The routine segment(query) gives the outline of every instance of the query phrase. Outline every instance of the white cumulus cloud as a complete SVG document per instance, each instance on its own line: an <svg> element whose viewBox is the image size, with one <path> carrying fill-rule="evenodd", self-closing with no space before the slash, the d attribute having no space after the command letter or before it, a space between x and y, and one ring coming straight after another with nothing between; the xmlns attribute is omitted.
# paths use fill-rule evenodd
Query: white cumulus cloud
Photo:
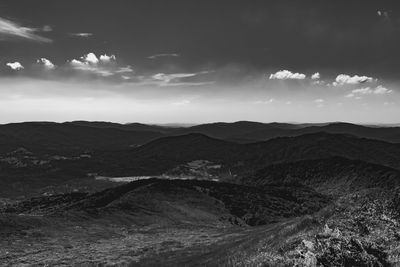
<svg viewBox="0 0 400 267"><path fill-rule="evenodd" d="M378 80L376 79L371 77L365 76L360 76L356 75L352 76L344 74L341 74L337 76L334 83L333 84L334 86L347 85L355 85L364 83L368 83Z"/></svg>
<svg viewBox="0 0 400 267"><path fill-rule="evenodd" d="M89 53L86 55L81 57L81 59L85 62L93 64L97 64L99 61L99 60L95 54L93 53Z"/></svg>
<svg viewBox="0 0 400 267"><path fill-rule="evenodd" d="M55 65L49 60L45 58L41 58L37 60L38 65L39 64L41 64L47 69L54 69L55 67Z"/></svg>
<svg viewBox="0 0 400 267"><path fill-rule="evenodd" d="M311 77L312 80L316 80L320 79L320 74L321 73L318 72L314 73Z"/></svg>
<svg viewBox="0 0 400 267"><path fill-rule="evenodd" d="M9 62L11 63L7 63L6 66L10 67L13 70L21 70L25 68L20 64L22 63L16 62Z"/></svg>
<svg viewBox="0 0 400 267"><path fill-rule="evenodd" d="M282 70L272 74L270 74L269 79L286 80L290 79L297 80L302 80L306 78L306 75L301 73L293 73L290 71L286 70Z"/></svg>
<svg viewBox="0 0 400 267"><path fill-rule="evenodd" d="M105 54L98 57L92 52L82 56L79 60L75 59L70 61L70 65L73 69L78 70L90 72L97 75L101 76L106 77L112 76L116 74L121 74L133 72L132 66L118 66L115 55L109 55ZM122 78L126 81L128 79Z"/></svg>
<svg viewBox="0 0 400 267"><path fill-rule="evenodd" d="M105 54L103 55L101 55L99 59L100 59L101 62L107 63L113 60L117 60L116 59L115 55L111 55L109 56Z"/></svg>

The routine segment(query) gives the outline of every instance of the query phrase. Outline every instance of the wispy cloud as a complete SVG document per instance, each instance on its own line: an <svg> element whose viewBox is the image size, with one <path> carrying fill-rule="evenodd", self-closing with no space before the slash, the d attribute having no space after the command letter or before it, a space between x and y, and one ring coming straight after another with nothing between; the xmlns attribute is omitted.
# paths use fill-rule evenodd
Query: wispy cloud
<svg viewBox="0 0 400 267"><path fill-rule="evenodd" d="M312 102L316 103L318 108L320 108L324 107L325 100L323 99L316 99Z"/></svg>
<svg viewBox="0 0 400 267"><path fill-rule="evenodd" d="M69 35L73 37L88 38L93 36L93 33L83 32L79 33L70 33Z"/></svg>
<svg viewBox="0 0 400 267"><path fill-rule="evenodd" d="M152 55L146 58L151 59L155 59L165 57L179 57L180 55L176 53L160 53L162 54L158 54Z"/></svg>
<svg viewBox="0 0 400 267"><path fill-rule="evenodd" d="M52 42L52 40L48 38L42 37L36 33L42 31L39 29L34 28L24 27L15 22L2 18L0 18L0 40L3 39L13 39L18 38L25 39L33 41L42 42L48 42L46 43ZM46 28L47 31L50 28ZM43 30L44 32L44 27Z"/></svg>
<svg viewBox="0 0 400 267"><path fill-rule="evenodd" d="M53 31L53 28L49 25L44 25L41 30L41 31L45 32L49 32Z"/></svg>
<svg viewBox="0 0 400 267"><path fill-rule="evenodd" d="M270 104L278 102L279 101L274 98L269 98L271 99L264 100L260 100L253 102L256 104Z"/></svg>
<svg viewBox="0 0 400 267"><path fill-rule="evenodd" d="M154 75L151 77L155 80L164 81L162 82L168 83L172 81L181 79L182 78L192 77L198 75L195 73L181 73L169 74L159 73Z"/></svg>
<svg viewBox="0 0 400 267"><path fill-rule="evenodd" d="M202 86L215 84L215 81L208 81L206 82L183 82L169 83L165 83L157 84L160 86L170 87L179 86Z"/></svg>
<svg viewBox="0 0 400 267"><path fill-rule="evenodd" d="M216 82L212 81L187 81L186 79L201 75L210 73L210 71L200 71L202 72L190 73L171 73L173 74L158 73L152 76L150 80L146 80L143 84L153 84L161 86L200 86L213 84Z"/></svg>
<svg viewBox="0 0 400 267"><path fill-rule="evenodd" d="M393 91L391 90L386 88L380 85L375 88L366 87L364 88L355 89L353 90L348 94L344 97L350 98L355 97L362 95L380 95L389 94Z"/></svg>
<svg viewBox="0 0 400 267"><path fill-rule="evenodd" d="M274 79L281 80L302 80L306 78L306 75L301 73L293 73L290 71L286 70L282 70L272 74L270 74L269 79L274 80Z"/></svg>
<svg viewBox="0 0 400 267"><path fill-rule="evenodd" d="M191 101L186 99L176 102L172 103L173 105L178 106L185 106L191 104Z"/></svg>

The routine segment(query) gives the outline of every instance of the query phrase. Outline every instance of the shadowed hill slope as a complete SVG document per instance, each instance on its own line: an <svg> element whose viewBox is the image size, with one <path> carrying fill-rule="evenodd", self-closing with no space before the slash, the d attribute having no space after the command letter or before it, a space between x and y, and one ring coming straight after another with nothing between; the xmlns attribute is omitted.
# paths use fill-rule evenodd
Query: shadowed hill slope
<svg viewBox="0 0 400 267"><path fill-rule="evenodd" d="M41 122L35 123L24 123L0 125L0 143L9 144L8 146L4 145L0 148L3 148L3 152L9 152L10 148L15 149L19 147L25 147L29 149L36 150L40 148L44 150L53 150L64 151L92 149L102 149L111 150L126 149L133 145L139 145L163 136L160 132L138 131L126 131L114 128L99 128L83 126L71 124L65 124Z"/></svg>
<svg viewBox="0 0 400 267"><path fill-rule="evenodd" d="M400 186L400 171L395 169L365 162L357 160L351 160L339 157L310 160L303 160L294 162L275 164L269 166L256 172L253 177L250 177L244 181L247 184L255 186L264 186L273 184L290 183L300 183L304 185L309 186L322 193L339 195L353 192L364 189L371 188L392 189Z"/></svg>
<svg viewBox="0 0 400 267"><path fill-rule="evenodd" d="M400 169L400 144L394 144L381 141L359 138L350 135L319 133L315 133L296 137L277 138L268 141L250 144L239 144L211 138L201 134L192 134L180 136L161 138L131 150L101 154L101 159L108 167L103 170L117 175L129 174L134 175L158 175L178 165L198 159L207 160L223 164L234 173L247 175L259 169L275 163L286 162L308 159L316 159L337 156L369 162Z"/></svg>
<svg viewBox="0 0 400 267"><path fill-rule="evenodd" d="M247 148L253 151L258 151L259 158L254 158L254 164L266 166L275 163L293 161L307 159L311 159L324 158L334 156L344 157L350 159L355 159L378 164L394 168L400 169L400 144L394 144L376 140L362 138L358 138L354 136L342 134L330 134L321 132L319 133L308 134L296 137L286 137L278 138L263 142L247 145Z"/></svg>
<svg viewBox="0 0 400 267"><path fill-rule="evenodd" d="M99 159L105 167L104 171L109 174L116 175L159 175L179 165L195 160L208 160L218 163L223 163L229 165L236 162L240 156L247 149L242 145L238 144L216 139L200 134L190 134L186 135L161 138L136 148L130 150L114 152L108 152L100 155Z"/></svg>

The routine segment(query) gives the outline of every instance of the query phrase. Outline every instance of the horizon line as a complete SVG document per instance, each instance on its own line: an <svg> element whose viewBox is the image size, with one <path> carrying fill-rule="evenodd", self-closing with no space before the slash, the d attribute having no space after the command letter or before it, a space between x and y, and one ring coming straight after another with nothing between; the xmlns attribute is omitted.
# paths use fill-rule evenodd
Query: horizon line
<svg viewBox="0 0 400 267"><path fill-rule="evenodd" d="M135 124L140 124L152 126L168 126L172 128L174 127L190 127L200 125L211 124L215 124L222 123L231 124L243 122L255 123L266 124L285 124L300 125L305 124L316 125L325 124L323 125L338 124L349 124L363 126L379 126L396 127L400 127L400 122L396 123L367 122L357 123L359 122L339 121L333 121L311 122L304 122L282 121L267 121L269 122L247 120L227 121L217 121L196 123L184 122L164 122L160 123L148 122L138 122L140 121L126 122L109 121L101 120L74 120L58 121L36 120L29 121L20 121L8 122L0 123L0 125L18 124L29 123L54 123L61 124L77 122L100 123L110 123L124 125Z"/></svg>

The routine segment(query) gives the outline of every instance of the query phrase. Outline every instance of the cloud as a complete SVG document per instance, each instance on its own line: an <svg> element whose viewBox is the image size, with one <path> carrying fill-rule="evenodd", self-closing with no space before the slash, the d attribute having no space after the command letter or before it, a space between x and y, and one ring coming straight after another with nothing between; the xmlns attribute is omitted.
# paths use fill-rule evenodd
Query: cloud
<svg viewBox="0 0 400 267"><path fill-rule="evenodd" d="M90 63L86 61L81 61L74 59L70 62L71 67L76 70L84 71L89 72L105 77L112 76L113 74L114 73L109 70L98 66L97 63Z"/></svg>
<svg viewBox="0 0 400 267"><path fill-rule="evenodd" d="M312 80L316 80L320 79L320 74L321 73L318 72L314 73L311 77Z"/></svg>
<svg viewBox="0 0 400 267"><path fill-rule="evenodd" d="M118 73L129 73L134 72L131 66L130 65L126 65L128 66L118 68L115 72Z"/></svg>
<svg viewBox="0 0 400 267"><path fill-rule="evenodd" d="M256 101L253 103L258 104L271 104L279 101L273 98L269 98L271 99L263 100Z"/></svg>
<svg viewBox="0 0 400 267"><path fill-rule="evenodd" d="M359 98L360 95L379 95L388 94L392 92L392 90L390 90L380 85L373 89L369 87L361 88L352 90L351 93L348 94L344 97L351 98L356 96Z"/></svg>
<svg viewBox="0 0 400 267"><path fill-rule="evenodd" d="M99 60L105 63L107 63L113 60L117 60L116 59L115 55L111 55L109 56L105 54L103 55L101 55L99 59L101 59Z"/></svg>
<svg viewBox="0 0 400 267"><path fill-rule="evenodd" d="M149 85L151 84L161 86L200 86L213 84L216 82L212 81L181 81L184 79L190 78L212 72L213 71L200 71L202 72L192 73L171 73L173 74L158 73L154 75L151 76L151 79L146 79L141 83L144 85Z"/></svg>
<svg viewBox="0 0 400 267"><path fill-rule="evenodd" d="M349 85L355 85L365 83L369 83L375 81L377 81L377 79L371 77L354 75L355 76L350 76L345 74L341 74L337 76L334 83L333 84L334 86Z"/></svg>
<svg viewBox="0 0 400 267"><path fill-rule="evenodd" d="M326 84L325 81L317 80L313 80L311 83L311 84L316 85L325 85ZM330 86L330 84L327 84L327 86Z"/></svg>
<svg viewBox="0 0 400 267"><path fill-rule="evenodd" d="M151 77L155 80L162 81L166 83L168 83L172 81L182 79L182 78L193 77L197 75L196 73L181 73L169 74L159 73L154 75Z"/></svg>
<svg viewBox="0 0 400 267"><path fill-rule="evenodd" d="M81 57L82 60L87 63L92 64L96 64L100 61L99 60L97 57L94 53L89 53L86 55Z"/></svg>
<svg viewBox="0 0 400 267"><path fill-rule="evenodd" d="M45 58L41 58L37 60L37 61L38 64L42 64L45 68L51 70L51 69L55 69L56 66L49 60Z"/></svg>
<svg viewBox="0 0 400 267"><path fill-rule="evenodd" d="M156 59L162 57L179 57L180 55L176 53L165 53L161 54L158 54L152 55L146 58L151 59Z"/></svg>
<svg viewBox="0 0 400 267"><path fill-rule="evenodd" d="M389 12L385 11L378 10L377 13L378 16L383 17L386 19L389 19Z"/></svg>
<svg viewBox="0 0 400 267"><path fill-rule="evenodd" d="M173 105L180 106L185 106L190 104L192 102L189 100L185 99L177 102L172 103Z"/></svg>
<svg viewBox="0 0 400 267"><path fill-rule="evenodd" d="M83 32L81 33L70 33L69 35L73 37L89 38L89 37L93 36L93 33Z"/></svg>
<svg viewBox="0 0 400 267"><path fill-rule="evenodd" d="M109 81L132 81L138 78L131 73L134 73L132 66L119 64L115 55L102 54L99 56L91 52L76 59L69 60L64 64L57 66L47 58L40 58L35 61L36 64L30 64L26 69L25 74L30 74L38 76L44 75L43 78L68 77L78 75L77 77L85 79L89 78L89 79L101 77L110 77ZM18 62L10 62L6 64L11 70L20 70L25 68ZM49 72L45 73L44 70L55 70L51 72L52 76L48 76Z"/></svg>
<svg viewBox="0 0 400 267"><path fill-rule="evenodd" d="M92 52L83 56L78 60L74 59L69 62L70 66L75 70L85 71L99 76L106 77L112 76L118 74L133 72L132 66L127 66L121 67L116 63L116 59L115 55L109 55L105 54L98 57ZM126 77L122 79L126 80Z"/></svg>
<svg viewBox="0 0 400 267"><path fill-rule="evenodd" d="M279 71L274 74L270 74L269 79L286 80L290 79L297 80L302 80L306 78L306 76L305 74L297 73L293 73L290 71L286 70L283 70Z"/></svg>
<svg viewBox="0 0 400 267"><path fill-rule="evenodd" d="M33 41L42 42L48 42L46 43L52 42L52 40L48 38L43 37L36 34L36 32L41 31L39 30L34 28L24 27L20 25L19 24L3 18L0 18L0 40L3 39L17 38L26 39Z"/></svg>
<svg viewBox="0 0 400 267"><path fill-rule="evenodd" d="M316 99L312 102L316 103L318 108L320 108L324 107L325 100L323 99Z"/></svg>
<svg viewBox="0 0 400 267"><path fill-rule="evenodd" d="M12 62L8 63L5 65L9 67L13 70L18 70L16 71L21 70L25 68L18 62L13 62L11 63Z"/></svg>
<svg viewBox="0 0 400 267"><path fill-rule="evenodd" d="M392 90L390 90L380 85L378 86L377 86L373 92L375 94L388 94L392 92Z"/></svg>
<svg viewBox="0 0 400 267"><path fill-rule="evenodd" d="M78 66L87 65L91 65L93 66L99 64L97 63L102 63L106 64L116 60L116 59L115 55L110 55L110 56L106 54L102 55L101 54L99 58L93 53L91 52L87 54L79 58L81 59L79 60L74 59L70 62L73 64Z"/></svg>
<svg viewBox="0 0 400 267"><path fill-rule="evenodd" d="M53 28L49 25L44 25L41 30L41 31L45 32L49 32L53 31Z"/></svg>

